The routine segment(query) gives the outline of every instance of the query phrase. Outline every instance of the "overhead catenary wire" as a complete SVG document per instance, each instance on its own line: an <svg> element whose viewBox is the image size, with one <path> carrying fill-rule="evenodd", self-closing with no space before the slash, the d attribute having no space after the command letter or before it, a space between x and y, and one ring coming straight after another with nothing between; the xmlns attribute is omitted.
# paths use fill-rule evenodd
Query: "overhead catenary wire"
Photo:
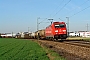
<svg viewBox="0 0 90 60"><path fill-rule="evenodd" d="M86 2L90 1L90 0L86 0L85 2L80 5L84 5Z"/></svg>
<svg viewBox="0 0 90 60"><path fill-rule="evenodd" d="M89 8L90 8L90 6L87 7L76 13L70 16L71 17L72 17L77 14Z"/></svg>
<svg viewBox="0 0 90 60"><path fill-rule="evenodd" d="M56 15L68 4L71 0L70 0L58 11L57 11L53 17Z"/></svg>
<svg viewBox="0 0 90 60"><path fill-rule="evenodd" d="M54 9L50 15L51 16L53 12L54 14L55 10L57 10L61 5L64 1L65 0L62 0L60 4Z"/></svg>
<svg viewBox="0 0 90 60"><path fill-rule="evenodd" d="M77 6L76 8L75 8L66 14L69 14L78 8ZM87 0L80 5L81 6L85 4L89 1L90 1L90 0Z"/></svg>
<svg viewBox="0 0 90 60"><path fill-rule="evenodd" d="M40 23L44 21L49 18L50 18L50 17L54 11L59 8L60 6L64 1L65 0L61 0L63 1L55 8L55 10L53 10L53 11L49 16L49 17L41 21Z"/></svg>
<svg viewBox="0 0 90 60"><path fill-rule="evenodd" d="M41 19L45 19L38 23L40 24L41 23L46 19L48 18L38 18Z"/></svg>
<svg viewBox="0 0 90 60"><path fill-rule="evenodd" d="M56 14L53 17L56 15L68 4L71 0L68 1L58 12L56 12ZM90 0L86 0L85 2L81 4L80 6L85 4L87 2L90 1ZM78 14L80 11L72 15L72 16ZM42 22L47 19L42 20L41 22ZM59 6L55 9L54 12ZM62 2L64 2L64 0ZM76 8L74 10L75 10ZM84 10L84 9L83 9ZM72 10L73 11L73 10ZM71 11L70 11L71 12ZM52 13L51 13L52 14ZM70 16L71 17L71 16ZM47 18L48 19L48 18Z"/></svg>
<svg viewBox="0 0 90 60"><path fill-rule="evenodd" d="M53 17L56 15L68 4L71 0L69 0L61 9L57 12L56 13ZM61 5L60 3L59 5L54 11ZM40 22L40 23L44 21L47 19L45 19ZM65 1L63 0L61 3L63 3ZM51 15L53 12L50 14ZM48 18L49 18L49 17L48 16Z"/></svg>

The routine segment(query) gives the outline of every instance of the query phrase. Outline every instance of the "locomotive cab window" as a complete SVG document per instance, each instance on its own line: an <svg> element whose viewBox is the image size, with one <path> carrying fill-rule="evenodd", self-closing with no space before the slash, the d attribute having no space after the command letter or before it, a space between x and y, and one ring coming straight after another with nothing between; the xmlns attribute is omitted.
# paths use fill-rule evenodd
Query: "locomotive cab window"
<svg viewBox="0 0 90 60"><path fill-rule="evenodd" d="M56 23L55 28L61 28L65 27L65 24L57 24Z"/></svg>

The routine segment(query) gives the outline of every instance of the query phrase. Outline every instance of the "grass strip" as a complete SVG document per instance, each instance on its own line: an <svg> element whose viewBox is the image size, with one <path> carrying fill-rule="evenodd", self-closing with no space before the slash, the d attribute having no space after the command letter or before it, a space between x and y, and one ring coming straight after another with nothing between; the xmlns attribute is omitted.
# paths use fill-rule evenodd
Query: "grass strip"
<svg viewBox="0 0 90 60"><path fill-rule="evenodd" d="M50 60L66 60L66 59L62 57L57 53L54 51L50 49L45 46L44 46L41 44L39 44L45 51L46 52L48 57L49 57Z"/></svg>

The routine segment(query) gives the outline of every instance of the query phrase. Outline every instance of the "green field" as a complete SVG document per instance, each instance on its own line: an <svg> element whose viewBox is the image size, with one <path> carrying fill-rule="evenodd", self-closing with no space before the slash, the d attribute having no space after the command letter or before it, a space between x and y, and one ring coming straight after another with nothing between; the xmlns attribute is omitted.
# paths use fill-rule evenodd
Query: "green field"
<svg viewBox="0 0 90 60"><path fill-rule="evenodd" d="M19 39L15 39L11 38L12 39L6 38L8 39L4 38L0 38L0 60L49 60L49 59L46 54L45 50L42 48L40 48L42 47L37 44L37 43L30 40Z"/></svg>

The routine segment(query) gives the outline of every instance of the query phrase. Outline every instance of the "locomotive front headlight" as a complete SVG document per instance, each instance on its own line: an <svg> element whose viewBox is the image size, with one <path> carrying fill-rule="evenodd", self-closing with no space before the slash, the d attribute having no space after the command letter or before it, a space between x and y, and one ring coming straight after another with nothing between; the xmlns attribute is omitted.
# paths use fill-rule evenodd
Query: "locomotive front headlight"
<svg viewBox="0 0 90 60"><path fill-rule="evenodd" d="M66 30L63 30L64 33Z"/></svg>
<svg viewBox="0 0 90 60"><path fill-rule="evenodd" d="M55 30L55 32L58 32L58 30Z"/></svg>
<svg viewBox="0 0 90 60"><path fill-rule="evenodd" d="M57 32L56 34L58 34Z"/></svg>

